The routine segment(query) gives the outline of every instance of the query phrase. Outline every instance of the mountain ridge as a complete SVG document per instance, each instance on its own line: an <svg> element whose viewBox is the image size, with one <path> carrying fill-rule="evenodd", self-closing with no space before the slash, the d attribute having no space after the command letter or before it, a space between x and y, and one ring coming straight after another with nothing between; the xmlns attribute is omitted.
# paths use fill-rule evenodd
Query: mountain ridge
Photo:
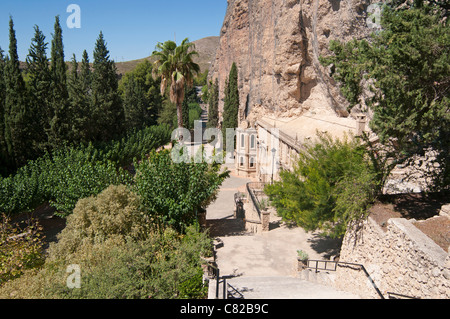
<svg viewBox="0 0 450 319"><path fill-rule="evenodd" d="M216 51L219 45L219 36L211 36L192 41L196 46L196 50L200 55L193 60L200 65L201 74L205 71L210 68L211 63L215 57ZM117 70L117 75L122 76L128 72L132 71L138 64L144 62L145 60L152 61L152 56L150 56L139 59L121 62L115 62ZM23 71L27 69L27 65L25 61L20 61L20 67ZM71 65L71 61L65 61L69 69Z"/></svg>
<svg viewBox="0 0 450 319"><path fill-rule="evenodd" d="M215 58L216 50L219 44L219 36L210 36L198 40L192 41L196 45L196 50L199 54L199 56L193 60L199 64L202 73L208 69L209 69L212 61ZM146 61L144 60L152 61L152 57L148 56L141 59L134 60L122 62L116 62L117 74L122 75L132 70L140 63Z"/></svg>

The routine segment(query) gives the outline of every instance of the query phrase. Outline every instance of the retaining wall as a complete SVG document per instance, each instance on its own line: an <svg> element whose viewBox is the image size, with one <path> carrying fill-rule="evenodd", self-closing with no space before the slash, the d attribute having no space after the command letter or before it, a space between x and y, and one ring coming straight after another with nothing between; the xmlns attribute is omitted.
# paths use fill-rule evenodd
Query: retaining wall
<svg viewBox="0 0 450 319"><path fill-rule="evenodd" d="M390 219L385 232L370 216L363 224L362 229L358 230L347 231L342 244L340 260L344 262L356 263L364 265L373 280L373 284L358 267L338 266L335 281L336 288L358 294L364 298L380 298L373 285L374 282L385 298L389 297L389 292L418 298L431 299L450 299L450 257L448 253L413 225L412 221L401 218Z"/></svg>

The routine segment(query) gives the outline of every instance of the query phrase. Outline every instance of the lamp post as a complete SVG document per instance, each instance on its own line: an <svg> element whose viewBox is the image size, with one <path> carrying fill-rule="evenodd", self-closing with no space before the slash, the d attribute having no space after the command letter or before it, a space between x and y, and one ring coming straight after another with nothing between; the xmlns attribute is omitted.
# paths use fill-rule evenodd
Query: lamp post
<svg viewBox="0 0 450 319"><path fill-rule="evenodd" d="M272 162L272 169L271 184L273 184L274 171L275 157L276 149L274 148L273 147L271 151L273 155Z"/></svg>

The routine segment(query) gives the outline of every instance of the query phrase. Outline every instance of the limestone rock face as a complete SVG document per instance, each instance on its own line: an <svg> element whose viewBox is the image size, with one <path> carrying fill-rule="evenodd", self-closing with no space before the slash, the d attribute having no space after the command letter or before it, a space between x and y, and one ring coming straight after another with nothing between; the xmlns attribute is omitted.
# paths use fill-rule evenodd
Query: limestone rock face
<svg viewBox="0 0 450 319"><path fill-rule="evenodd" d="M220 36L220 43L210 70L210 79L219 78L220 101L218 109L223 110L223 103L225 83L233 62L237 64L239 72L240 110L240 121L254 114L272 114L276 116L289 116L300 115L308 110L315 112L334 112L342 116L347 116L347 105L336 84L329 76L329 70L320 65L318 56L329 54L328 47L330 39L345 41L365 37L372 31L367 24L368 17L367 8L371 4L371 0L228 0L228 6Z"/></svg>

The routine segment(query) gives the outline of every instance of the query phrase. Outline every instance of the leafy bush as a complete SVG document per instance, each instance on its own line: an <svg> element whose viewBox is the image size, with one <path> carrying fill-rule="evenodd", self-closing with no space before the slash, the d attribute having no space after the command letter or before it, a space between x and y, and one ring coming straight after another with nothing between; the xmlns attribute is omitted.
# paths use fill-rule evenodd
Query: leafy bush
<svg viewBox="0 0 450 319"><path fill-rule="evenodd" d="M3 215L0 225L0 286L7 281L20 277L26 269L30 269L42 265L45 259L43 252L43 238L40 227L35 220L30 220L27 226L23 230L17 225L12 225L10 219L5 215Z"/></svg>
<svg viewBox="0 0 450 319"><path fill-rule="evenodd" d="M309 259L309 255L305 252L302 250L297 250L298 257L301 259L299 260L306 261Z"/></svg>
<svg viewBox="0 0 450 319"><path fill-rule="evenodd" d="M92 196L88 198L84 198L78 201L72 215L67 217L67 225L58 236L58 244L50 244L49 253L49 258L61 258L77 252L84 245L88 245L102 242L109 239L113 239L117 242L123 242L127 238L137 239L145 237L151 226L151 222L146 214L141 212L140 207L140 199L123 185L114 186L112 184L96 196Z"/></svg>
<svg viewBox="0 0 450 319"><path fill-rule="evenodd" d="M284 220L302 227L308 231L320 229L330 236L340 237L344 234L349 221L361 218L366 214L368 205L372 202L379 189L379 183L377 183L377 175L364 147L358 140L345 138L341 141L337 139L333 140L329 135L319 134L318 143L307 146L306 150L300 154L299 159L293 171L280 171L281 181L265 187L265 191L278 213Z"/></svg>
<svg viewBox="0 0 450 319"><path fill-rule="evenodd" d="M203 111L202 109L198 103L189 103L188 108L189 106L189 121L188 128L190 129L194 129L195 127L195 121L201 120L200 119Z"/></svg>
<svg viewBox="0 0 450 319"><path fill-rule="evenodd" d="M115 163L108 161L101 162L94 159L96 157L82 151L72 150L69 149L58 153L54 155L49 165L51 174L47 173L47 195L50 200L50 204L58 210L57 214L63 217L71 214L76 204L79 199L98 194L110 185L118 185L122 183L126 183L129 179L128 175L121 169L116 167Z"/></svg>
<svg viewBox="0 0 450 319"><path fill-rule="evenodd" d="M30 271L16 280L8 282L0 291L0 298L82 298L96 299L127 298L205 298L205 292L199 271L202 262L199 256L208 256L211 252L211 240L206 233L198 232L195 227L188 227L184 236L169 228L163 229L155 228L148 215L141 213L140 198L124 186L111 186L96 197L79 200L73 214L67 218L67 225L58 238L58 242L50 245L48 257L42 269ZM66 284L67 277L66 268L73 263L79 265L81 270L81 287L77 289L69 289Z"/></svg>
<svg viewBox="0 0 450 319"><path fill-rule="evenodd" d="M117 141L113 141L97 146L102 152L102 156L103 160L108 160L118 164L117 165L123 166L131 164L135 160L142 160L150 151L155 150L164 145L170 142L172 131L169 125L163 124L162 125L146 127L140 130L129 133L124 137Z"/></svg>
<svg viewBox="0 0 450 319"><path fill-rule="evenodd" d="M229 176L229 172L220 172L220 164L208 164L205 160L199 163L189 162L183 162L177 163L172 160L171 152L167 150L158 153L154 152L150 154L149 159L141 163L136 165L137 172L133 189L141 198L145 207L153 216L157 217L165 224L181 232L188 226L196 222L196 212L205 207L213 200L222 182Z"/></svg>
<svg viewBox="0 0 450 319"><path fill-rule="evenodd" d="M204 298L207 293L202 282L200 252L210 246L210 240L202 233L203 241L197 241L193 244L188 238L181 236L169 228L162 232L150 232L146 240L140 241L129 241L119 244L112 244L110 240L96 246L93 254L85 247L75 256L70 259L66 264L76 261L80 264L82 272L81 288L71 290L66 287L63 280L55 281L45 289L45 294L54 298L87 299L147 299ZM84 252L83 258L80 258L82 252Z"/></svg>
<svg viewBox="0 0 450 319"><path fill-rule="evenodd" d="M66 216L71 213L77 201L82 198L98 194L108 186L112 184L130 183L130 178L121 167L131 164L135 160L141 160L151 151L169 142L172 133L167 125L146 128L129 134L121 140L95 145L80 146L76 148L70 147L55 151L27 164L18 170L16 174L6 178L0 178L0 212L11 214L30 211L47 200L59 211L59 215Z"/></svg>

